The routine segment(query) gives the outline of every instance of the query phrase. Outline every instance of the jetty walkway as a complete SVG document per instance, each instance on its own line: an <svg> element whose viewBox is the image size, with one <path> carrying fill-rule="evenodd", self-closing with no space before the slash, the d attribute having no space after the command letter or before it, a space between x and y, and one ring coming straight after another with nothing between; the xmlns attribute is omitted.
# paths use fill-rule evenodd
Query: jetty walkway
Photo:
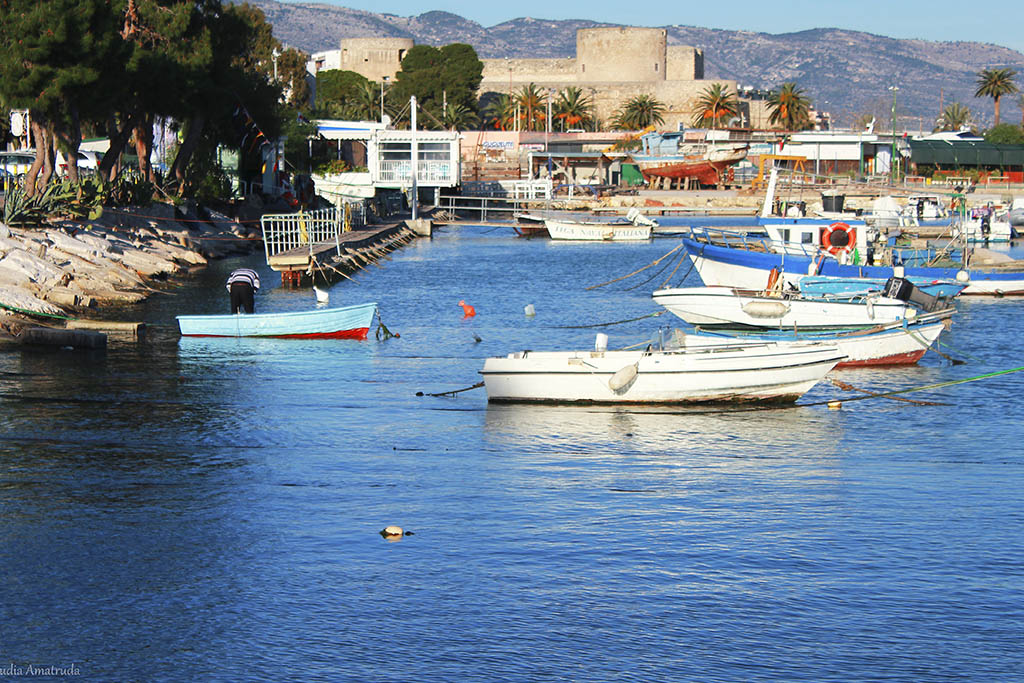
<svg viewBox="0 0 1024 683"><path fill-rule="evenodd" d="M353 211L350 204L342 207L334 207L312 211L283 214L266 214L261 219L267 265L282 275L282 284L296 287L314 283L319 279L330 282L375 262L396 248L411 241L417 235L403 222L366 226L365 210Z"/></svg>

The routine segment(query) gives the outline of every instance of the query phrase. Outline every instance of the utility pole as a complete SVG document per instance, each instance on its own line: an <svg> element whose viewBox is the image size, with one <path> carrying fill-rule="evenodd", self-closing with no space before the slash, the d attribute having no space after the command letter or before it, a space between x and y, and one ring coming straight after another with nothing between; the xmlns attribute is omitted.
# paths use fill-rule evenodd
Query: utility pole
<svg viewBox="0 0 1024 683"><path fill-rule="evenodd" d="M890 163L890 184L894 186L896 177L896 94L899 88L894 85L889 88L893 93L892 116L892 128L891 132L892 138L891 156Z"/></svg>

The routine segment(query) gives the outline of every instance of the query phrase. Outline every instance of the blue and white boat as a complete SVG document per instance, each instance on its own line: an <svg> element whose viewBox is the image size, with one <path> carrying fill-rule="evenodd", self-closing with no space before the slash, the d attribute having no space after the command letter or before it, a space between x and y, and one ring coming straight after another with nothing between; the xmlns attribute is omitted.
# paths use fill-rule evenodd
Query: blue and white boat
<svg viewBox="0 0 1024 683"><path fill-rule="evenodd" d="M893 276L935 280L956 280L967 283L961 295L1024 295L1024 262L1010 260L1003 262L983 263L975 257L968 258L969 267L965 269L956 261L962 261L962 252L951 251L944 260L948 265L936 265L940 256L933 250L893 250L891 256L897 262L891 265L869 265L865 262L843 263L836 258L824 257L817 247L800 250L774 251L770 240L739 233L732 234L717 230L712 232L701 228L692 228L682 233L682 243L704 283L708 285L730 286L745 289L763 289L772 268L779 270L784 283L798 289L803 278L812 275L887 280Z"/></svg>
<svg viewBox="0 0 1024 683"><path fill-rule="evenodd" d="M378 309L376 303L367 303L345 307L326 308L304 311L256 314L188 315L176 316L182 336L195 337L253 337L311 339L315 338L348 339L365 339Z"/></svg>

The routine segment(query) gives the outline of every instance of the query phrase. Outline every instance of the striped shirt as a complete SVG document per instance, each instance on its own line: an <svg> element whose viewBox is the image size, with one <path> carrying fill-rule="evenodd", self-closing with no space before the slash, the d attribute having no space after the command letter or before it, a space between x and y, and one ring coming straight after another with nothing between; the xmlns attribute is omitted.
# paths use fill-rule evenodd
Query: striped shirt
<svg viewBox="0 0 1024 683"><path fill-rule="evenodd" d="M233 283L242 282L249 284L256 292L260 287L260 282L258 274L254 270L246 268L241 268L235 270L230 274L226 284L228 291Z"/></svg>

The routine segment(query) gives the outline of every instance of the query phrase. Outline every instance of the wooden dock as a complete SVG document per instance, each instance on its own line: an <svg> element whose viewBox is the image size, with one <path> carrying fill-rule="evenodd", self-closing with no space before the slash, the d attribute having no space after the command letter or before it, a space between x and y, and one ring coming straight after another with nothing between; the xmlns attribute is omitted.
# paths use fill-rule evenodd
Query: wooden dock
<svg viewBox="0 0 1024 683"><path fill-rule="evenodd" d="M269 256L267 262L272 269L281 273L283 285L301 286L319 281L331 282L378 261L395 248L411 241L416 235L402 223L342 232L332 239L297 246Z"/></svg>

